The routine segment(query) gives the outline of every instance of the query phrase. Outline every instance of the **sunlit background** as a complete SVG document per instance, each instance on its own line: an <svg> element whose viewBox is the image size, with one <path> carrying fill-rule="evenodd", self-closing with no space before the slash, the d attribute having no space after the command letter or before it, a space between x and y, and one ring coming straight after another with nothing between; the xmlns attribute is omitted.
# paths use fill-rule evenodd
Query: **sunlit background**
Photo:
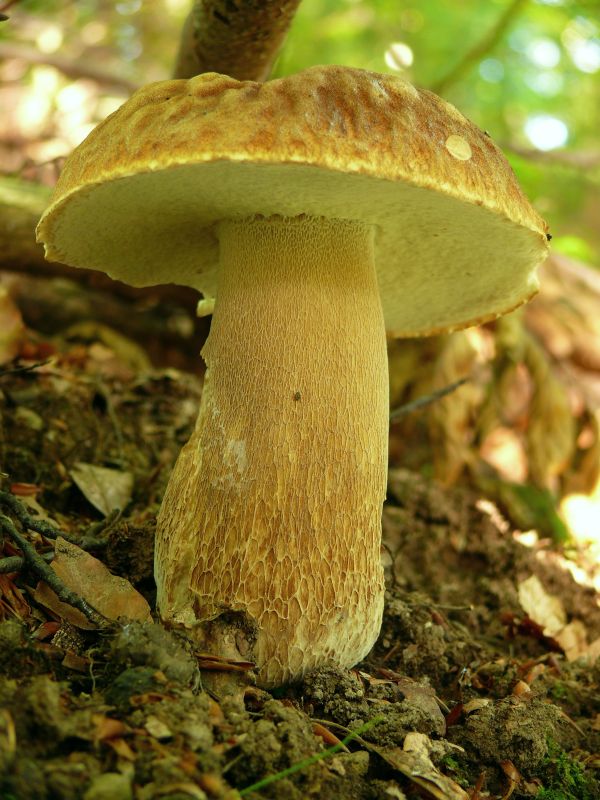
<svg viewBox="0 0 600 800"><path fill-rule="evenodd" d="M600 17L598 3L563 0L498 0L491 2L424 0L410 5L391 0L303 0L287 44L276 66L276 74L286 74L315 63L339 63L400 74L419 85L439 91L504 146L520 178L540 212L550 220L555 249L596 264L600 262L600 216L598 186L600 179L600 149L597 132L600 128ZM118 107L134 86L170 76L182 20L190 6L190 0L124 0L114 3L97 0L25 0L10 7L10 20L0 25L0 170L17 173L64 156L88 133L94 124Z"/></svg>

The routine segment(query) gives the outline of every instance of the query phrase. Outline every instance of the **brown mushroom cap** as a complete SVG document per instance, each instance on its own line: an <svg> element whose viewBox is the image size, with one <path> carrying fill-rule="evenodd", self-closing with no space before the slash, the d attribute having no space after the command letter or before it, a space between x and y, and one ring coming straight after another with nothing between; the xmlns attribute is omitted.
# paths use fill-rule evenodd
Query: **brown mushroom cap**
<svg viewBox="0 0 600 800"><path fill-rule="evenodd" d="M525 198L508 163L491 139L446 102L393 76L337 66L322 66L264 84L207 73L191 79L156 83L139 90L123 106L98 126L68 159L52 200L38 227L38 239L45 243L47 258L78 266L103 270L115 278L139 286L173 282L194 287L208 297L215 296L219 258L216 222L255 216L306 216L363 220L375 225L376 264L386 327L391 336L423 335L454 329L495 317L528 300L538 288L534 269L546 256L546 226Z"/></svg>

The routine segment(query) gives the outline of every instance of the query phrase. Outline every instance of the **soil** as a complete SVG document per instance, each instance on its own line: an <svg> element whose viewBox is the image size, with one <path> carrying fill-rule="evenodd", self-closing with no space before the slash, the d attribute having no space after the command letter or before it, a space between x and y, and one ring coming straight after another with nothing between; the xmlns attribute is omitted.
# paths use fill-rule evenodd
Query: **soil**
<svg viewBox="0 0 600 800"><path fill-rule="evenodd" d="M0 799L5 800L202 800L238 798L384 800L391 798L589 800L600 797L600 663L584 652L578 657L521 606L522 586L533 577L561 604L567 619L592 642L600 636L600 613L595 593L572 577L579 554L559 552L547 540L528 547L497 508L469 484L444 489L420 472L393 467L383 521L388 586L384 622L378 642L366 660L348 672L329 665L307 675L300 684L268 692L253 686L250 673L241 689L227 695L212 689L215 666L231 671L236 665L211 661L179 632L165 631L157 622L120 622L109 628L81 628L40 601L36 577L28 567L0 576ZM0 373L0 460L5 492L11 492L34 519L43 519L123 578L153 606L152 552L155 515L172 465L194 424L202 380L181 371L143 368L130 351L92 336L85 343L28 336L26 350ZM94 493L75 478L78 463L111 469L131 477L133 487L121 515L105 515L96 508ZM30 530L25 533L40 553L53 551L53 539ZM20 554L6 535L0 539L0 559ZM1 496L2 511L23 532L23 525Z"/></svg>

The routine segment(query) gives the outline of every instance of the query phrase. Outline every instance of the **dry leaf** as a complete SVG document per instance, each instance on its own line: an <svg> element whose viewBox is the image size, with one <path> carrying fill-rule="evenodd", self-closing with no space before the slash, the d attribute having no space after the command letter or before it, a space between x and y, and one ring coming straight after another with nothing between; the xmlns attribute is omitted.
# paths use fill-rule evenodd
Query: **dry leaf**
<svg viewBox="0 0 600 800"><path fill-rule="evenodd" d="M69 651L65 655L61 663L62 666L68 669L83 673L88 673L91 663L91 659Z"/></svg>
<svg viewBox="0 0 600 800"><path fill-rule="evenodd" d="M80 548L59 536L56 541L55 551L56 555L50 566L66 586L89 602L99 612L109 619L115 620L122 617L143 622L152 622L150 608L146 600L123 578L113 575L104 564ZM95 627L81 612L60 601L52 590L44 583L40 582L35 591L35 599L78 628L91 629Z"/></svg>
<svg viewBox="0 0 600 800"><path fill-rule="evenodd" d="M34 512L33 515L36 519L48 522L52 526L59 529L60 525L55 518L50 516L44 507L37 501L37 493L19 495L19 499L21 504L27 507L27 509ZM42 491L38 488L38 492Z"/></svg>
<svg viewBox="0 0 600 800"><path fill-rule="evenodd" d="M429 741L426 735L418 733L408 733L405 739L403 749L390 747L385 748L370 746L368 747L379 754L388 764L422 788L437 800L468 800L468 795L457 783L437 769L429 757Z"/></svg>
<svg viewBox="0 0 600 800"><path fill-rule="evenodd" d="M600 639L588 645L587 638L587 630L582 620L574 620L567 623L565 611L559 598L547 593L537 576L530 576L527 580L522 582L518 589L519 600L523 608L531 619L543 628L544 635L552 638L560 645L568 661L573 661L583 656L587 657L592 663L600 653Z"/></svg>
<svg viewBox="0 0 600 800"><path fill-rule="evenodd" d="M169 739L173 737L173 733L167 724L154 715L148 716L144 725L147 732L154 738L160 740Z"/></svg>
<svg viewBox="0 0 600 800"><path fill-rule="evenodd" d="M340 746L340 748L346 752L349 752L349 750L336 735L323 725L317 722L312 722L312 729L315 735L320 737L327 746Z"/></svg>
<svg viewBox="0 0 600 800"><path fill-rule="evenodd" d="M115 739L107 739L105 743L111 747L119 758L134 762L136 759L136 755L124 738L117 738Z"/></svg>
<svg viewBox="0 0 600 800"><path fill-rule="evenodd" d="M0 574L0 620L5 616L3 612L7 612L22 620L30 616L31 610L20 589L13 581L10 574Z"/></svg>
<svg viewBox="0 0 600 800"><path fill-rule="evenodd" d="M106 516L116 509L124 509L130 501L133 488L133 477L131 473L98 466L78 461L70 471L71 477L86 499L97 509Z"/></svg>
<svg viewBox="0 0 600 800"><path fill-rule="evenodd" d="M24 337L25 329L21 315L13 300L7 290L4 286L0 286L0 365L6 364L16 357L19 351L21 343Z"/></svg>
<svg viewBox="0 0 600 800"><path fill-rule="evenodd" d="M127 726L121 721L104 715L100 713L92 714L92 720L95 726L94 739L95 742L105 741L122 736L127 732Z"/></svg>
<svg viewBox="0 0 600 800"><path fill-rule="evenodd" d="M531 619L542 627L546 636L556 638L556 634L563 629L567 621L565 612L560 599L555 596L548 594L540 581L534 574L518 585L518 593L519 601L523 609Z"/></svg>
<svg viewBox="0 0 600 800"><path fill-rule="evenodd" d="M587 629L581 620L574 620L562 628L554 637L564 651L566 658L570 663L580 657L588 654L589 649L587 641Z"/></svg>

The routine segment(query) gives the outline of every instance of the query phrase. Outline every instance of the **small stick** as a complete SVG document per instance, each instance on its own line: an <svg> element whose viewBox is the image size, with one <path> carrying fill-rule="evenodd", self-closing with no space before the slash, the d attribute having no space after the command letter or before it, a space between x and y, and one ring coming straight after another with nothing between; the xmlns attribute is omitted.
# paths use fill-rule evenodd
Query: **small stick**
<svg viewBox="0 0 600 800"><path fill-rule="evenodd" d="M13 375L32 371L49 363L51 359L46 359L46 360L32 364L30 365L12 368L13 369L0 370L0 378L8 375Z"/></svg>
<svg viewBox="0 0 600 800"><path fill-rule="evenodd" d="M24 558L17 556L14 556L0 559L0 574L6 574L14 572L18 572L22 567L24 563Z"/></svg>
<svg viewBox="0 0 600 800"><path fill-rule="evenodd" d="M105 548L106 544L104 540L95 538L93 534L93 525L80 539L73 535L57 529L48 522L31 516L26 509L12 493L0 491L0 504L8 507L25 529L34 531L48 539L54 540L59 536L85 550L93 550ZM115 509L107 518L94 525L99 526L97 532L107 531L117 522L122 513L120 509Z"/></svg>
<svg viewBox="0 0 600 800"><path fill-rule="evenodd" d="M102 540L96 540L95 537L100 534L105 534L111 531L120 520L122 516L122 509L118 508L115 508L103 519L91 524L84 535L84 541L94 542L96 546L102 546L106 543Z"/></svg>
<svg viewBox="0 0 600 800"><path fill-rule="evenodd" d="M0 574L7 574L20 572L26 563L24 558L20 556L12 556L0 559ZM41 558L50 560L54 557L54 553L49 553L42 554Z"/></svg>
<svg viewBox="0 0 600 800"><path fill-rule="evenodd" d="M9 492L0 491L0 504L5 506L10 509L25 529L32 530L49 539L56 539L59 535L66 539L72 543L76 544L77 542L67 534L56 530L48 521L37 519L29 514L21 503Z"/></svg>
<svg viewBox="0 0 600 800"><path fill-rule="evenodd" d="M18 531L11 520L4 515L0 513L0 526L22 552L25 561L36 575L52 589L61 601L81 611L89 621L101 628L106 628L114 624L101 614L83 598L66 587L52 569L36 551L32 544Z"/></svg>
<svg viewBox="0 0 600 800"><path fill-rule="evenodd" d="M427 406L453 392L470 380L467 376L459 380L433 392L432 394L423 396L415 400L395 409L390 412L390 421L393 421L402 416Z"/></svg>

